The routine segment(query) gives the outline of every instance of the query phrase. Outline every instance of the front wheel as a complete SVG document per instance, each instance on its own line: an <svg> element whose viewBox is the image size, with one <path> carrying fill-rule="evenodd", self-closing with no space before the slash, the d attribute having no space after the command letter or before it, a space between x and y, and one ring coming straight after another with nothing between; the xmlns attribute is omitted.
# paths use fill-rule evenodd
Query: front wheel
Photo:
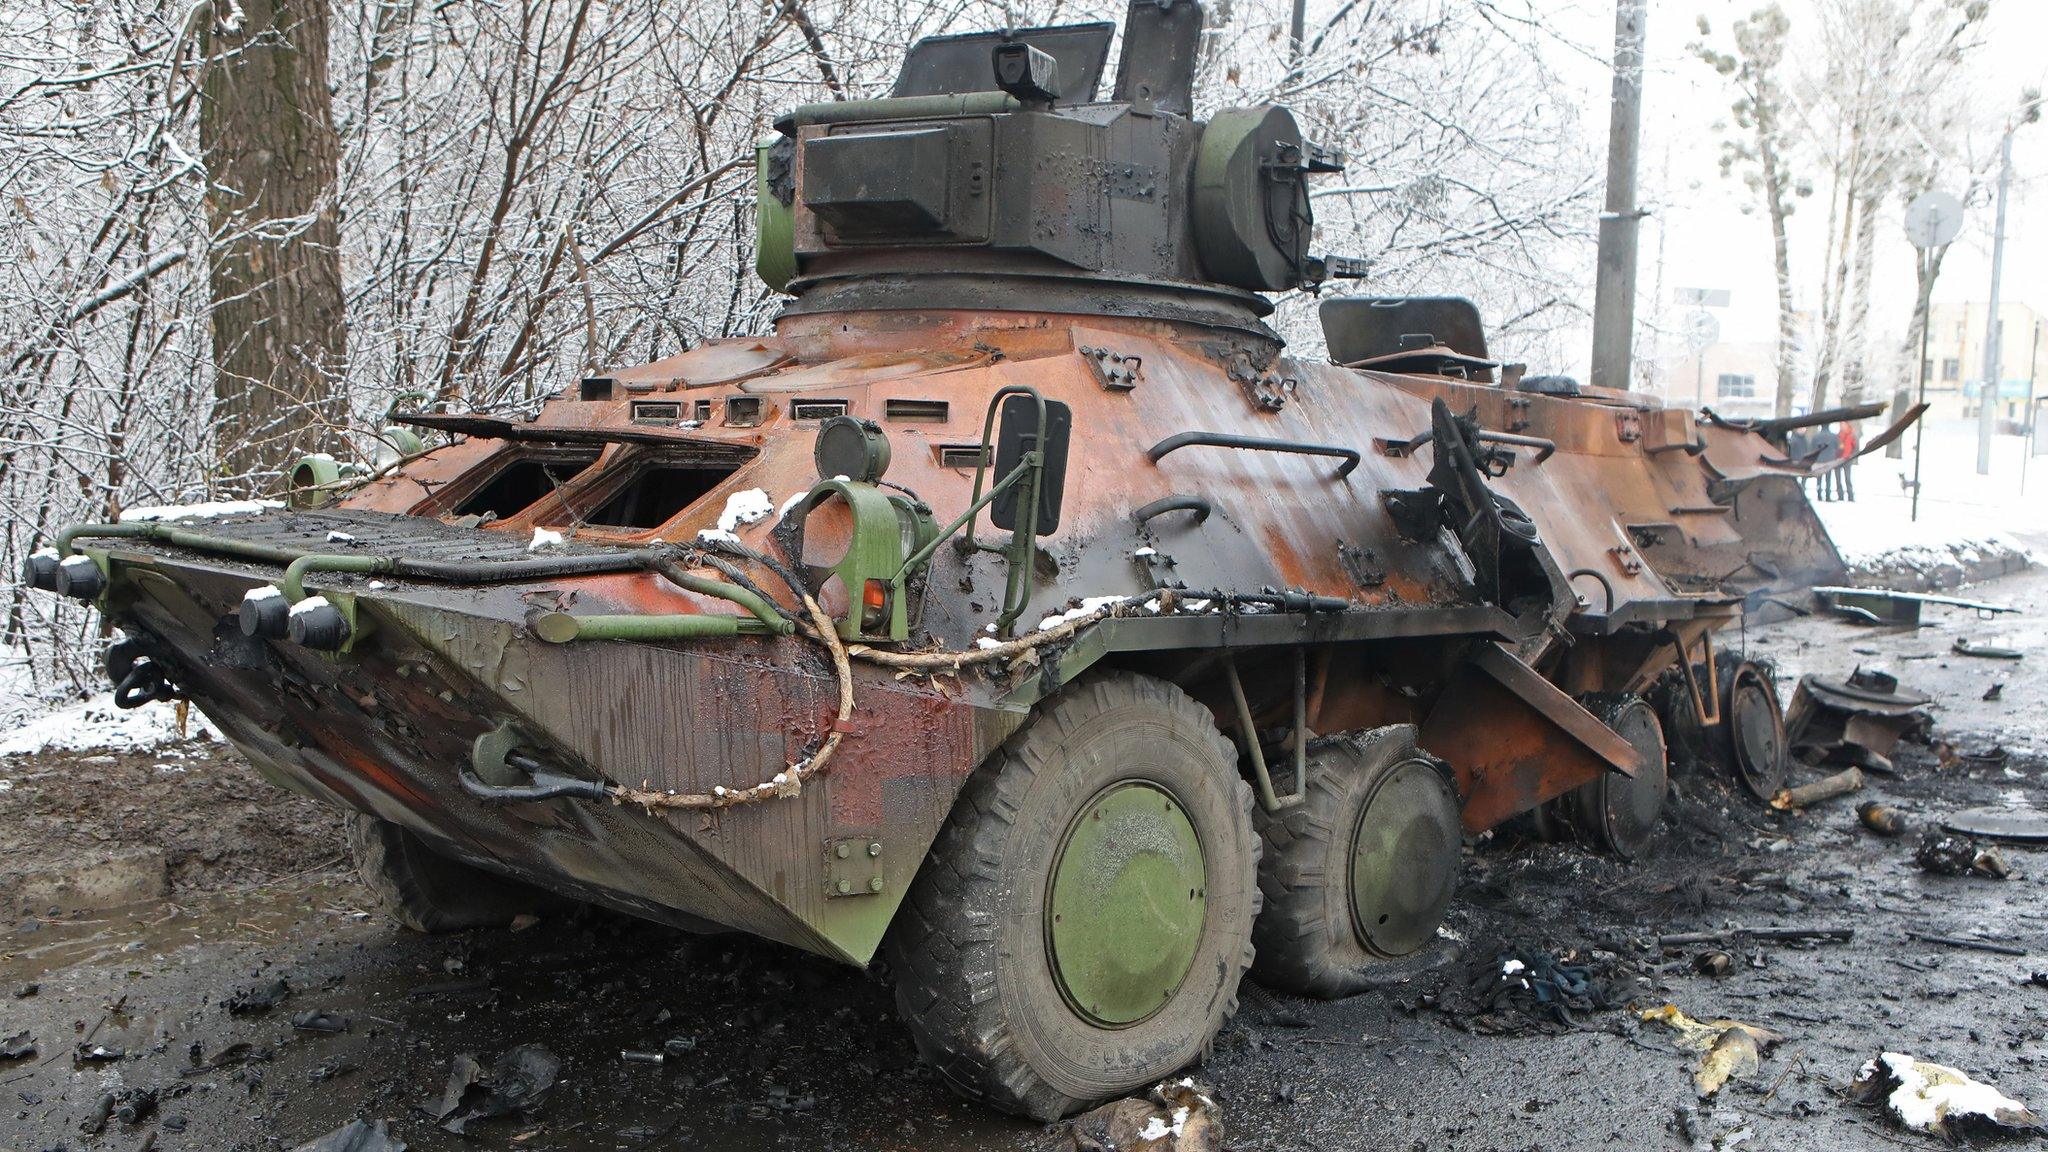
<svg viewBox="0 0 2048 1152"><path fill-rule="evenodd" d="M1235 754L1206 711L1171 683L1119 672L1084 680L1045 707L968 781L888 937L898 1004L923 1056L956 1091L993 1106L1046 1121L1152 1084L1200 1057L1235 1005L1238 981L1251 962L1251 928L1258 909L1257 842L1250 823L1251 793L1237 773Z"/></svg>

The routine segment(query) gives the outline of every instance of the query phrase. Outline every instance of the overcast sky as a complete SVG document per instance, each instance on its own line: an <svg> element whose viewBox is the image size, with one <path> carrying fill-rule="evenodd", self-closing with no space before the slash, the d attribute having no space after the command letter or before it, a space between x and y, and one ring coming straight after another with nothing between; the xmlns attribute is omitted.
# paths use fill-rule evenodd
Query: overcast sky
<svg viewBox="0 0 2048 1152"><path fill-rule="evenodd" d="M1719 122L1726 122L1733 94L1720 76L1688 54L1686 45L1697 37L1696 18L1705 13L1719 34L1761 5L1757 0L1650 0L1641 182L1643 201L1660 212L1643 227L1639 284L1645 309L1659 272L1660 242L1665 300L1680 286L1724 288L1732 292L1731 306L1720 313L1724 341L1769 341L1775 331L1775 298L1769 226L1756 194L1719 172ZM2021 129L2014 146L2014 178L2007 219L2003 295L2048 310L2048 228L2040 221L2048 200L2048 122ZM2025 86L2048 87L2048 69L2039 48L2048 41L2048 4L2036 0L1992 0L1988 42L1975 58L1975 95L1986 108L2014 103ZM1614 6L1611 0L1567 0L1545 10L1565 39L1593 47L1600 60L1560 44L1555 55L1561 75L1582 90L1585 128L1604 140L1611 77L1604 58L1611 50ZM1900 203L1887 200L1877 256L1872 335L1889 345L1903 336L1910 307L1913 253L1903 238ZM1984 300L1988 293L1993 212L1974 207L1948 257L1936 289L1936 301ZM1800 307L1817 306L1828 188L1810 162L1799 168L1816 186L1793 215L1793 277ZM1782 0L1795 31L1814 22L1813 4L1804 0ZM1960 193L1967 177L1958 174L1950 190ZM1590 314L1590 283L1583 294Z"/></svg>

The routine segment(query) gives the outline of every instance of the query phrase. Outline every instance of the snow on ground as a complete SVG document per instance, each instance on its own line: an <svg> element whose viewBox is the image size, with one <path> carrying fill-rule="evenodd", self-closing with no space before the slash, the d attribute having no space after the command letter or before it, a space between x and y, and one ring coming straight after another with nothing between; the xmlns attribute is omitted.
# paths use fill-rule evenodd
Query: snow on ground
<svg viewBox="0 0 2048 1152"><path fill-rule="evenodd" d="M1976 427L1974 422L1948 421L1926 427L1921 466L1922 496L1915 521L1908 487L1914 468L1914 434L1908 431L1903 457L1894 461L1880 452L1861 458L1854 467L1857 500L1814 503L1843 557L1852 569L1899 566L1925 568L1937 563L1967 562L1980 553L2043 547L2048 538L2048 456L2028 458L2026 441L2014 436L1994 436L1991 475L1976 474Z"/></svg>
<svg viewBox="0 0 2048 1152"><path fill-rule="evenodd" d="M194 710L189 717L185 735L179 733L176 704L164 702L152 703L130 711L115 707L111 693L103 693L84 702L17 723L0 738L0 757L68 750L147 751L197 735L214 738L210 724Z"/></svg>

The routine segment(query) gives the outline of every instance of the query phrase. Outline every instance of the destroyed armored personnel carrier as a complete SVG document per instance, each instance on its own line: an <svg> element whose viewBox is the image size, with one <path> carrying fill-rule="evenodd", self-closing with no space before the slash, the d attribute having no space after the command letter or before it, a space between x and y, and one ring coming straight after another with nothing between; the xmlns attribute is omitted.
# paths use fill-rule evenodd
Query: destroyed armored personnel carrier
<svg viewBox="0 0 2048 1152"><path fill-rule="evenodd" d="M1188 0L1134 0L1111 95L1098 98L1113 28L1099 24L921 40L889 97L798 107L759 152L760 276L791 297L773 331L572 382L528 419L428 411L397 416L401 460L354 477L323 457L299 465L289 506L71 527L28 567L35 586L97 604L126 634L108 658L123 703L187 697L274 782L349 809L363 876L402 922L424 930L499 922L547 892L694 929L746 931L857 966L885 953L918 1046L952 1086L994 1106L1049 1118L1150 1083L1197 1058L1233 1010L1241 976L1319 997L1345 995L1439 958L1463 840L1514 819L1630 855L1651 838L1665 793L1665 720L1702 727L1732 772L1764 794L1783 772L1783 722L1766 672L1718 656L1712 639L1757 591L1839 563L1796 483L1807 470L1756 431L1496 363L1468 301L1331 296L1320 306L1330 361L1290 359L1267 324L1267 296L1359 272L1354 262L1310 255L1309 179L1342 166L1274 105L1192 116L1201 8Z"/></svg>

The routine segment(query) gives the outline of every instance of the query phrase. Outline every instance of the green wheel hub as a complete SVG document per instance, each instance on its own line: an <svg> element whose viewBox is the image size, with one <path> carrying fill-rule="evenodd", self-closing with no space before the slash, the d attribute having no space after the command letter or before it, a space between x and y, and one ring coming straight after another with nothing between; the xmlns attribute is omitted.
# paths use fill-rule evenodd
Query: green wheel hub
<svg viewBox="0 0 2048 1152"><path fill-rule="evenodd" d="M1110 786L1083 806L1069 827L1050 871L1045 932L1054 980L1071 1007L1089 1022L1111 1029L1146 1020L1168 1003L1190 970L1202 936L1206 911L1205 860L1194 825L1178 801L1158 784L1128 780Z"/></svg>
<svg viewBox="0 0 2048 1152"><path fill-rule="evenodd" d="M1410 954L1433 939L1455 887L1461 840L1457 802L1442 774L1426 760L1414 759L1397 764L1385 773L1362 807L1352 840L1350 879L1353 925L1361 944L1374 954L1391 958Z"/></svg>

